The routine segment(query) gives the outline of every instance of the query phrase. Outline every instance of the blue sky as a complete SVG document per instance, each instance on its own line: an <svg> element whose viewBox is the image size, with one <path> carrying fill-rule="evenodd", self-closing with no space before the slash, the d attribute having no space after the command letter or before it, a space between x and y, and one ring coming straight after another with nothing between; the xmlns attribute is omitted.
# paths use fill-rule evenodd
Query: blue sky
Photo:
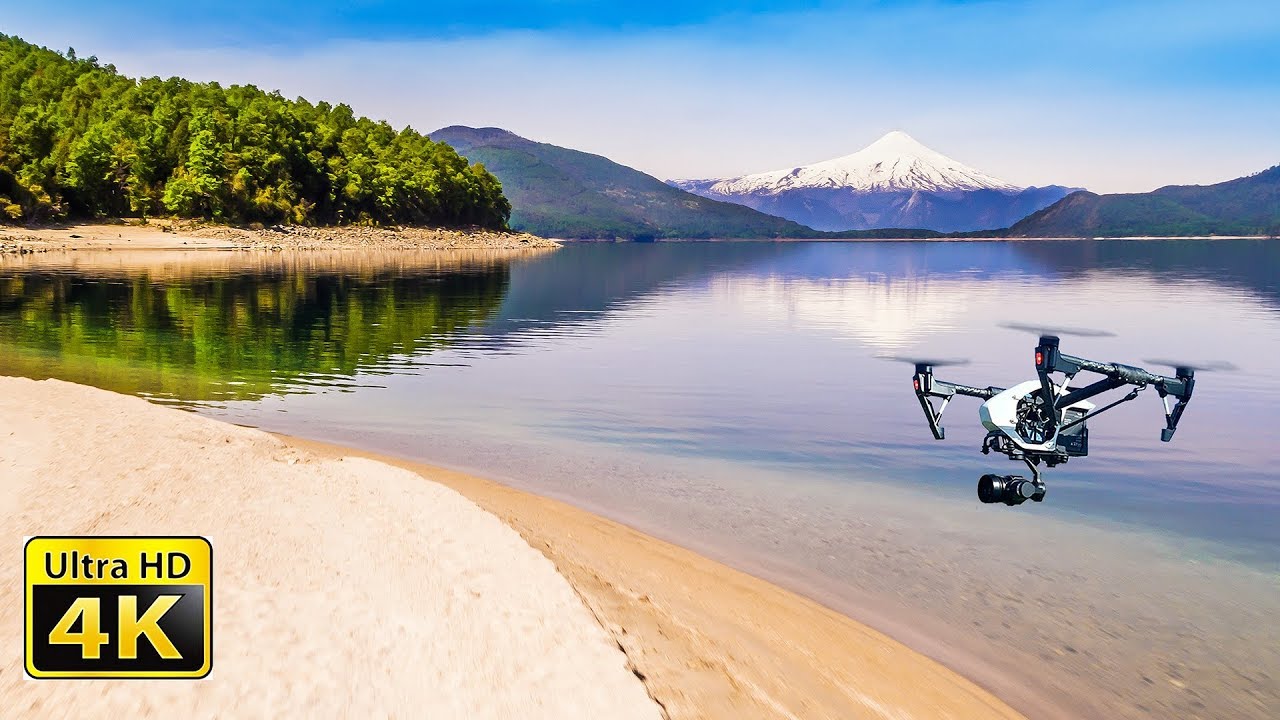
<svg viewBox="0 0 1280 720"><path fill-rule="evenodd" d="M901 129L950 156L1018 184L1068 184L1105 192L1149 190L1164 184L1217 182L1280 163L1280 1L1075 1L685 2L605 3L574 0L519 2L199 2L0 2L0 31L116 64L124 73L249 83L295 95L349 102L358 112L427 131L449 124L496 125L535 139L597 152L664 178L729 175L792 166L850 153L890 130Z"/></svg>

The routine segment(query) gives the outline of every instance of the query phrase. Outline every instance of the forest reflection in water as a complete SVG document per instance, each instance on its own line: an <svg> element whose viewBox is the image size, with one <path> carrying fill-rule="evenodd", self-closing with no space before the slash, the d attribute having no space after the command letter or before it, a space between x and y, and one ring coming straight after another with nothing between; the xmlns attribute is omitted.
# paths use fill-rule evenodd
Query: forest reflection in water
<svg viewBox="0 0 1280 720"><path fill-rule="evenodd" d="M354 383L357 372L400 354L412 354L444 345L461 329L479 327L496 313L509 281L510 263L537 251L378 252L236 253L208 252L80 253L7 259L0 267L0 366L4 373L38 378L53 377L177 403L255 399L273 393L309 392L314 386L341 387Z"/></svg>

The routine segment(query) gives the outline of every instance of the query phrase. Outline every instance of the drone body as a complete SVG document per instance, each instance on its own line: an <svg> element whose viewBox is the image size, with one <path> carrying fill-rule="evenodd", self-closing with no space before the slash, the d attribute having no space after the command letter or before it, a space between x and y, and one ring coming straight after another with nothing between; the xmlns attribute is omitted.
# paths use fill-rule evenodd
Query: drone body
<svg viewBox="0 0 1280 720"><path fill-rule="evenodd" d="M979 418L989 433L999 433L1016 444L1025 452L1047 454L1059 447L1070 457L1087 455L1087 424L1083 422L1061 431L1056 424L1040 422L1042 411L1040 407L1028 407L1028 403L1038 405L1041 386L1038 380L1029 380L996 394L979 407ZM1096 406L1084 399L1063 408L1063 419L1068 422L1086 417ZM1055 402L1064 394L1060 387L1054 386Z"/></svg>
<svg viewBox="0 0 1280 720"><path fill-rule="evenodd" d="M1051 467L1088 454L1088 420L1120 404L1133 399L1146 387L1154 387L1164 403L1166 424L1160 440L1170 441L1194 389L1194 370L1190 367L1177 367L1174 376L1163 376L1129 365L1094 361L1061 353L1057 335L1042 335L1034 353L1037 379L1025 381L1007 389L995 387L978 388L935 379L934 366L946 363L915 361L914 389L934 437L940 440L946 436L940 421L944 410L956 394L984 399L978 415L988 432L981 447L984 454L995 451L1024 462L1033 474L1030 480L1021 476L983 475L978 484L979 499L985 503L1003 503L1012 507L1028 500L1043 501L1046 487L1040 476L1039 464ZM1129 385L1129 394L1099 409L1087 399ZM1103 377L1082 387L1070 385L1082 371ZM1061 373L1062 379L1056 382L1052 374ZM935 409L933 399L942 400Z"/></svg>

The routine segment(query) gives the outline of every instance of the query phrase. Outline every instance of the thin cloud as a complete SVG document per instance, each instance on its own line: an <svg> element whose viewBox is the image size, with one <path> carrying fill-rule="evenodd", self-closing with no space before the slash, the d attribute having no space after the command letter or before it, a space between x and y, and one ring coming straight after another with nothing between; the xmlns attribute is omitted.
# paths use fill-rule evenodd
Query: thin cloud
<svg viewBox="0 0 1280 720"><path fill-rule="evenodd" d="M41 22L28 39L58 47L74 45L133 75L182 75L195 79L257 84L286 94L353 104L358 112L427 131L449 124L496 125L536 139L595 152L664 178L730 175L807 163L854 151L890 129L903 129L944 153L1018 184L1067 184L1103 191L1144 191L1169 183L1205 183L1223 180L1280 163L1280 10L1222 0L1210 10L1190 2L1138 3L1119 8L1110 3L840 3L782 11L768 2L769 12L712 14L671 25L596 22L588 32L570 22L539 30L495 29L434 38L389 40L382 36L286 44L245 34L234 47L221 42L181 44L190 34L91 32L56 22ZM30 16L6 30L32 28Z"/></svg>

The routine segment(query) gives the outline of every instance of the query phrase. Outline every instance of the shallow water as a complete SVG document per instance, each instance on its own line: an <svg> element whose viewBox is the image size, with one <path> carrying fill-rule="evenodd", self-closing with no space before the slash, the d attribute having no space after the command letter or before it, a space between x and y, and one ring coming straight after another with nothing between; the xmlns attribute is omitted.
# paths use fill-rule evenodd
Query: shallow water
<svg viewBox="0 0 1280 720"><path fill-rule="evenodd" d="M1018 242L1014 243L716 243L572 246L542 254L367 254L134 256L81 254L0 260L0 372L61 377L141 394L266 429L343 442L468 469L583 505L799 589L892 633L983 683L1034 716L1269 717L1280 703L1280 521L1280 451L1275 423L1280 417L1280 245L1263 241ZM1116 338L1062 338L1065 353L1138 365L1147 357L1233 361L1240 372L1199 375L1195 396L1172 443L1158 442L1164 416L1153 390L1091 423L1091 456L1046 472L1048 501L1012 509L979 505L973 485L982 472L1020 470L1002 457L980 455L976 400L958 398L946 412L947 441L933 441L910 389L911 368L876 358L886 354L970 357L971 364L938 372L943 379L1000 387L1031 377L1034 336L996 327L1007 321L1112 329Z"/></svg>

